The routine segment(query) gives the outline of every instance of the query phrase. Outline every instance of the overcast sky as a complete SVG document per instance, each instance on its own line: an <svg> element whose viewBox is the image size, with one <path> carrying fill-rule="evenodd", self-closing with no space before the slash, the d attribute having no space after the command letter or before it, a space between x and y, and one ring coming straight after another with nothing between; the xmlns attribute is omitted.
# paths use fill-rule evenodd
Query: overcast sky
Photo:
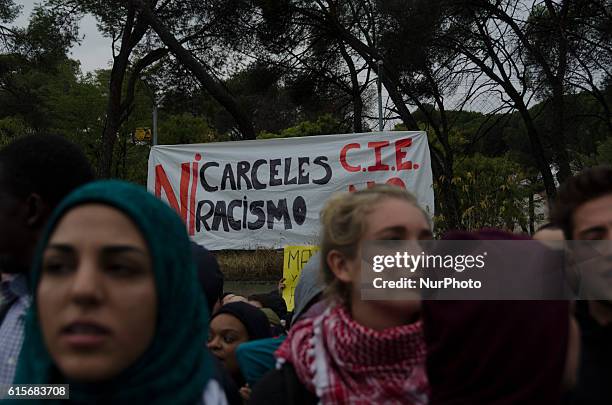
<svg viewBox="0 0 612 405"><path fill-rule="evenodd" d="M103 37L98 31L95 20L92 16L88 15L81 21L79 34L82 39L81 44L72 48L71 53L71 58L81 61L81 68L84 73L103 68L108 68L112 59L111 44L111 39ZM22 6L21 13L14 25L23 26L27 25L30 14L35 4L41 3L36 0L17 0L16 3Z"/></svg>

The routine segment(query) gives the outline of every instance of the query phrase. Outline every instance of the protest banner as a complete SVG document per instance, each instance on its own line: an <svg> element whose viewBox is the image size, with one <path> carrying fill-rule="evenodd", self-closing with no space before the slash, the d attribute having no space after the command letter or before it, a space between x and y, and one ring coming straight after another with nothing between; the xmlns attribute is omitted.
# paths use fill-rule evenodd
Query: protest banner
<svg viewBox="0 0 612 405"><path fill-rule="evenodd" d="M403 131L337 135L184 145L153 146L149 158L147 188L176 210L185 222L189 233L194 241L212 250L228 249L280 248L286 245L316 244L319 227L319 213L327 199L335 192L357 190L385 183L404 187L417 196L419 204L433 216L434 206L433 183L429 148L426 133Z"/></svg>
<svg viewBox="0 0 612 405"><path fill-rule="evenodd" d="M303 268L310 259L319 250L319 246L284 246L283 275L285 286L283 290L283 298L286 303L288 311L293 311L294 307L294 299L295 289L300 275Z"/></svg>

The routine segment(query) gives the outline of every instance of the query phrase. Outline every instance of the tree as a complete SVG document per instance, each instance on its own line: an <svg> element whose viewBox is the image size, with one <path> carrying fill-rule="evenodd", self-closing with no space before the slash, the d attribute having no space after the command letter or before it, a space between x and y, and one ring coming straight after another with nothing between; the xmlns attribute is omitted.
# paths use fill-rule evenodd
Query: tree
<svg viewBox="0 0 612 405"><path fill-rule="evenodd" d="M601 13L605 9L604 2L598 0L577 2L544 0L535 4L532 8L529 17L522 28L512 23L516 30L520 30L517 36L523 43L526 51L526 64L532 70L534 91L540 94L540 98L550 102L552 115L548 132L552 140L551 145L554 151L558 168L557 180L561 183L571 176L570 159L567 150L567 118L566 95L573 93L575 88L585 89L581 82L588 85L589 89L608 111L608 122L610 122L609 108L592 78L602 73L607 74L606 68L601 65L601 58L610 60L610 52L602 52L610 43L609 34L598 33L598 25L612 22L611 17Z"/></svg>
<svg viewBox="0 0 612 405"><path fill-rule="evenodd" d="M51 120L49 116L49 103L50 83L63 74L67 66L71 63L66 56L69 48L76 40L76 30L74 26L61 20L58 16L40 7L35 7L32 12L28 26L24 28L10 28L11 37L0 55L0 118L13 117L6 122L19 122L22 129L21 134L34 133L44 133L51 126ZM20 135L11 131L14 136Z"/></svg>
<svg viewBox="0 0 612 405"><path fill-rule="evenodd" d="M405 129L416 130L421 129L409 107L414 106L424 117L427 125L432 131L437 141L431 144L433 170L436 181L441 182L438 199L447 216L449 226L458 227L460 223L457 195L452 184L454 152L448 142L452 124L447 117L448 102L447 95L453 94L459 81L474 81L478 78L459 61L455 50L441 47L438 42L445 27L445 10L439 1L413 1L408 8L403 1L372 2L357 0L343 2L327 1L258 1L264 21L271 20L264 27L271 27L277 43L285 43L282 52L296 54L312 45L311 37L322 37L327 44L339 44L362 62L372 71L376 70L393 103L392 111L403 123ZM473 95L471 90L466 94L466 100ZM382 70L378 70L381 62Z"/></svg>
<svg viewBox="0 0 612 405"><path fill-rule="evenodd" d="M367 125L364 121L369 111L372 97L370 89L372 82L372 70L351 47L347 46L345 42L329 35L329 28L323 24L313 23L308 18L292 11L292 5L281 1L259 1L254 3L260 8L251 11L255 17L251 19L251 24L240 32L253 36L253 42L258 43L256 58L266 64L271 65L285 72L288 85L295 84L297 89L306 88L306 95L313 88L317 87L317 97L321 94L333 94L336 104L333 110L327 111L317 110L315 115L321 113L329 113L350 108L344 115L352 121L353 132L363 132ZM317 118L311 115L307 120Z"/></svg>
<svg viewBox="0 0 612 405"><path fill-rule="evenodd" d="M455 23L457 29L445 36L445 41L451 49L457 50L464 57L466 61L474 65L502 90L500 96L502 103L512 110L516 109L524 120L533 158L539 171L542 175L548 198L553 199L556 193L556 189L549 162L545 155L541 137L536 128L528 108L530 96L529 92L528 77L525 66L521 61L524 56L516 42L512 42L511 30L507 28L508 21L500 18L499 14L513 16L516 12L515 2L498 2L494 4L484 0L467 0L449 5L453 10L449 15L450 21ZM497 9L501 7L502 13Z"/></svg>
<svg viewBox="0 0 612 405"><path fill-rule="evenodd" d="M155 12L146 1L139 0L131 0L130 5L138 8L140 15L151 27L156 32L160 39L180 62L189 69L192 74L197 78L205 89L234 117L241 132L243 139L255 139L255 132L248 113L244 111L237 101L215 77L209 73L207 65L197 59L190 51L185 48L181 42L187 42L188 37L179 40L181 32L177 29L179 35L175 35ZM203 36L206 32L200 29L198 34ZM173 2L169 2L164 5L170 7ZM183 2L178 2L180 6L184 6ZM200 8L194 5L195 10ZM205 22L210 25L210 20Z"/></svg>
<svg viewBox="0 0 612 405"><path fill-rule="evenodd" d="M567 2L537 1L531 10L525 9L531 4L521 0L468 0L454 3L453 19L464 22L464 29L447 37L448 43L457 49L502 89L501 100L509 109L518 111L525 123L525 127L530 144L532 156L542 176L548 198L553 199L556 189L551 169L553 162L558 170L558 180L562 181L571 174L571 161L567 151L565 121L566 109L563 101L575 86L571 79L580 69L587 70L586 76L592 78L593 71L588 71L588 65L583 62L590 58L579 57L576 51L593 42L593 36L598 38L595 48L601 51L606 49L605 36L593 27L587 29L596 19L600 24L607 19L599 1L579 2ZM532 99L544 95L551 104L554 117L547 132L537 128L529 109ZM548 134L551 139L548 146L554 151L552 159L548 159L543 149ZM592 86L592 90L597 95L596 86Z"/></svg>
<svg viewBox="0 0 612 405"><path fill-rule="evenodd" d="M11 24L19 14L20 10L20 6L14 4L14 0L0 0L0 50L7 50L12 48L12 43L17 35L14 29L5 24Z"/></svg>
<svg viewBox="0 0 612 405"><path fill-rule="evenodd" d="M148 25L136 16L136 9L122 1L77 0L47 0L45 8L75 25L85 13L92 13L98 21L98 27L105 36L112 38L113 64L110 75L106 113L101 136L101 142L102 148L98 168L98 175L103 178L110 177L115 143L120 128L132 109L134 86L144 68L158 60L165 55L164 50L158 50L147 53L139 60L133 63L131 77L126 79L130 65L130 58L133 52L146 33Z"/></svg>
<svg viewBox="0 0 612 405"><path fill-rule="evenodd" d="M48 0L47 7L66 17L72 16L73 20L79 18L85 13L91 13L97 18L101 32L112 39L113 55L113 65L110 76L107 111L102 136L103 147L99 169L100 176L106 177L110 176L113 163L115 141L122 126L129 116L133 108L135 87L146 69L169 55L169 50L150 30L151 21L167 33L167 29L156 17L151 20L140 10L144 3L134 2L87 0ZM159 5L154 1L145 5L147 11L159 13L163 18L165 24L169 24L183 35L173 46L183 49L183 44L192 42L199 43L210 33L207 26L194 28L192 23L198 19L191 12L206 12L196 1L189 5L185 2L166 2ZM240 115L239 120L245 117L240 108L231 102L231 97L205 70L201 76L211 79L204 86L217 98L222 98L222 104L230 98L229 104L224 105L230 109L238 107L231 112ZM153 97L157 103L157 88L152 88ZM184 13L191 6L190 13Z"/></svg>
<svg viewBox="0 0 612 405"><path fill-rule="evenodd" d="M533 194L526 176L519 165L505 156L492 158L476 154L457 161L456 177L451 180L457 187L461 204L463 208L461 216L463 227L468 230L476 230L489 227L498 228L514 231L517 226L524 232L528 232L528 225L530 220L528 207L529 199ZM445 228L443 223L445 218L438 217L436 223Z"/></svg>

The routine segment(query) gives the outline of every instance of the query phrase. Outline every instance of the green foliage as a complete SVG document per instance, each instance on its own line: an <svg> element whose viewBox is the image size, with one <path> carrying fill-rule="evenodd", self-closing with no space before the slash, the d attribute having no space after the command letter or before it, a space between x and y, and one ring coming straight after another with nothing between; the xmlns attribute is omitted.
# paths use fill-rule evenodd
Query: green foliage
<svg viewBox="0 0 612 405"><path fill-rule="evenodd" d="M17 117L6 117L0 120L0 147L5 145L9 143L13 140L21 136L22 136L28 132L28 128L24 121Z"/></svg>
<svg viewBox="0 0 612 405"><path fill-rule="evenodd" d="M311 136L340 133L345 132L346 130L342 123L330 114L321 115L316 121L303 121L292 127L287 128L283 130L278 134L263 131L258 134L257 138L260 139L285 138Z"/></svg>
<svg viewBox="0 0 612 405"><path fill-rule="evenodd" d="M23 36L18 43L21 53L27 55L29 59L34 61L40 65L52 63L56 61L65 59L66 55L71 47L78 39L78 28L76 24L64 21L61 16L56 14L52 11L41 7L35 7L30 18L29 24Z"/></svg>
<svg viewBox="0 0 612 405"><path fill-rule="evenodd" d="M612 137L609 137L604 141L599 144L597 148L597 155L596 159L598 164L612 165Z"/></svg>
<svg viewBox="0 0 612 405"><path fill-rule="evenodd" d="M463 229L474 230L491 227L513 230L517 227L526 231L529 221L528 201L530 194L533 195L533 189L529 180L520 165L505 156L499 157L487 157L480 154L476 154L457 161L454 170L455 176L451 181L458 193L461 210L461 223ZM435 219L437 229L446 229L444 215L438 215ZM435 189L439 192L439 185L435 185Z"/></svg>
<svg viewBox="0 0 612 405"><path fill-rule="evenodd" d="M22 6L15 5L13 0L0 0L0 23L12 22L16 18L19 13Z"/></svg>
<svg viewBox="0 0 612 405"><path fill-rule="evenodd" d="M77 62L66 60L58 64L51 70L42 70L30 67L14 57L13 62L18 69L14 70L6 89L0 88L0 118L5 121L4 130L0 132L0 138L12 137L27 134L54 134L66 137L82 145L94 165L98 154L98 139L103 123L103 113L106 102L102 83L93 75L81 76Z"/></svg>
<svg viewBox="0 0 612 405"><path fill-rule="evenodd" d="M159 125L159 144L179 144L202 143L213 142L217 140L217 135L209 126L207 122L201 117L194 116L188 113L184 113L179 115L171 115L163 118Z"/></svg>

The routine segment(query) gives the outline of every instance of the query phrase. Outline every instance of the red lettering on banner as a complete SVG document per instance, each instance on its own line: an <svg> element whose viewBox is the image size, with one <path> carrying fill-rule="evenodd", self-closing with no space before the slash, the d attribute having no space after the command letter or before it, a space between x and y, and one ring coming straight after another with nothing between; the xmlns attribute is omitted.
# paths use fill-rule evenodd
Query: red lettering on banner
<svg viewBox="0 0 612 405"><path fill-rule="evenodd" d="M155 168L155 195L157 198L161 198L161 194L162 188L165 193L167 198L170 205L175 211L180 212L180 210L176 196L162 165L157 165Z"/></svg>
<svg viewBox="0 0 612 405"><path fill-rule="evenodd" d="M193 162L192 167L192 179L190 199L190 205L189 210L190 214L188 231L190 236L195 234L195 202L197 189L198 177L199 173L198 166L198 162ZM196 156L196 160L199 160L197 154Z"/></svg>
<svg viewBox="0 0 612 405"><path fill-rule="evenodd" d="M347 152L351 149L359 149L360 145L357 143L351 143L346 145L341 149L340 156L340 162L342 166L346 171L351 172L357 172L361 170L361 166L360 165L356 166L353 166L348 163L346 159L347 155Z"/></svg>
<svg viewBox="0 0 612 405"><path fill-rule="evenodd" d="M190 163L182 163L181 166L180 189L180 199L181 205L180 216L187 225L187 214L188 200L188 196L190 177Z"/></svg>
<svg viewBox="0 0 612 405"><path fill-rule="evenodd" d="M375 165L369 166L367 171L388 171L390 166L383 164L382 159L382 148L389 146L389 141L380 141L378 142L368 142L368 148L373 148L375 153Z"/></svg>
<svg viewBox="0 0 612 405"><path fill-rule="evenodd" d="M392 185L400 187L404 189L406 189L406 186L403 180L397 177L393 177L386 181L386 184Z"/></svg>
<svg viewBox="0 0 612 405"><path fill-rule="evenodd" d="M398 172L406 170L416 170L420 167L418 163L414 163L410 160L405 160L409 153L404 150L412 146L412 138L405 138L394 141L395 161L395 166L391 167L383 162L382 155L382 150L390 145L390 141L382 141L368 142L367 147L374 150L375 163L367 168L363 168L363 171L394 171ZM347 171L354 172L359 171L360 166L351 166L346 163L346 154L349 149L359 149L360 145L356 143L351 143L342 148L340 159L341 164ZM388 179L385 183L391 185L397 186L406 189L406 183L399 177L393 177ZM349 192L353 192L357 190L356 186L351 184L348 188ZM367 181L367 188L373 187L376 183L373 181Z"/></svg>
<svg viewBox="0 0 612 405"><path fill-rule="evenodd" d="M368 142L367 147L374 150L374 164L363 168L363 172L369 171L371 172L392 170L393 171L414 170L418 169L419 165L414 163L410 160L405 160L408 154L404 149L412 146L412 138L404 138L394 142L395 156L395 166L391 167L383 162L383 149L390 146L390 141L378 141ZM348 152L352 149L361 149L360 143L351 143L346 145L341 149L339 159L340 163L345 170L352 173L362 171L362 165L352 165L348 163L347 158Z"/></svg>
<svg viewBox="0 0 612 405"><path fill-rule="evenodd" d="M412 145L412 138L408 138L406 139L402 139L395 142L396 166L396 171L405 170L411 170L413 166L411 161L402 161L408 154L401 149L409 147Z"/></svg>
<svg viewBox="0 0 612 405"><path fill-rule="evenodd" d="M389 185L400 187L406 190L406 186L403 180L399 178L395 177L388 179L385 183ZM373 181L367 181L367 188L369 189L375 186L377 182ZM349 192L353 192L357 191L357 189L354 185L350 184L348 190Z"/></svg>
<svg viewBox="0 0 612 405"><path fill-rule="evenodd" d="M169 204L181 217L188 226L188 231L190 235L195 235L195 200L198 178L198 164L194 162L192 167L192 163L181 163L181 169L180 186L178 199L165 171L162 165L155 166L155 196L161 199L162 189L167 198ZM189 198L190 181L193 179L191 186L191 198ZM188 223L188 213L191 213L191 215ZM195 160L200 160L197 155Z"/></svg>

